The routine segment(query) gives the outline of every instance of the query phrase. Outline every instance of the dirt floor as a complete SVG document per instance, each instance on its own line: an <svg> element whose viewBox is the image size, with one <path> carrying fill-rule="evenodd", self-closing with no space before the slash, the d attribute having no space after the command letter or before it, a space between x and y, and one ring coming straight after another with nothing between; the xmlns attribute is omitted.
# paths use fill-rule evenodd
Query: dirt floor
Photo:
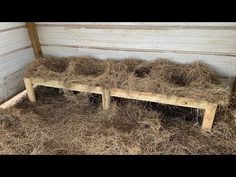
<svg viewBox="0 0 236 177"><path fill-rule="evenodd" d="M236 154L236 124L232 114L236 108L236 102L232 102L227 111L220 110L217 113L212 132L210 133L205 133L200 130L202 111L195 109L177 107L160 105L155 103L134 101L123 99L113 98L110 111L106 111L102 110L101 97L97 95L65 91L51 88L41 87L36 90L37 103L31 103L26 99L12 108L4 110L0 110L0 154Z"/></svg>

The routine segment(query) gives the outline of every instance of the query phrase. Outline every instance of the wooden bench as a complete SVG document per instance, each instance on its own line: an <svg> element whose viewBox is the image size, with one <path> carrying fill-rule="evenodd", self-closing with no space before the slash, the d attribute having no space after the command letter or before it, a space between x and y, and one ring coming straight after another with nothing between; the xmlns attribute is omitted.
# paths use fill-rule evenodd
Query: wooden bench
<svg viewBox="0 0 236 177"><path fill-rule="evenodd" d="M164 104L194 108L201 109L205 110L202 125L202 129L207 131L211 130L216 112L218 104L210 103L206 101L198 101L193 99L181 97L173 96L168 96L160 94L145 92L132 91L123 89L107 89L100 87L91 87L91 86L74 83L65 86L64 82L60 81L52 80L46 80L38 78L24 78L24 81L28 96L29 100L32 102L36 102L36 98L34 92L34 87L39 86L43 86L57 88L83 92L93 93L102 95L102 103L104 111L110 109L110 103L111 97L117 97L131 99L146 101L154 102ZM226 105L230 102L228 101L223 104ZM226 87L230 87L229 85L225 83Z"/></svg>

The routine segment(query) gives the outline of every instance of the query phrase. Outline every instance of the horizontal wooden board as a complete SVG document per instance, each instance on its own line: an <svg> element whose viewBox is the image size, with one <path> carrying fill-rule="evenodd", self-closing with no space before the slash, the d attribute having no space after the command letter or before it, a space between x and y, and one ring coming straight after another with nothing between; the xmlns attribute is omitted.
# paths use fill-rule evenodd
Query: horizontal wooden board
<svg viewBox="0 0 236 177"><path fill-rule="evenodd" d="M41 86L52 87L64 89L67 89L75 91L87 92L91 93L102 94L102 88L100 87L93 87L81 84L71 83L71 84L66 86L64 83L65 82L54 80L49 80L45 81L44 79L36 78L30 78L31 81L34 86L43 85Z"/></svg>
<svg viewBox="0 0 236 177"><path fill-rule="evenodd" d="M29 84L31 88L32 83L35 86L40 86L38 85L49 87L60 88L65 89L82 92L94 93L98 94L102 94L104 98L112 96L116 97L132 99L155 102L165 104L180 106L197 108L204 109L210 104L206 101L197 101L193 99L183 97L171 96L160 94L148 92L140 92L131 90L123 89L119 89L115 88L105 89L101 87L93 87L86 85L82 84L72 83L69 85L65 85L64 81L52 80L48 80L37 78L25 78L25 85ZM223 105L227 105L229 103L228 101L220 103ZM33 94L32 93L33 101L31 102L35 102L35 99ZM233 84L229 82L230 85L226 86L229 87ZM109 108L109 105L104 106ZM26 90L32 90L32 88L28 89ZM109 99L108 102L110 102Z"/></svg>
<svg viewBox="0 0 236 177"><path fill-rule="evenodd" d="M205 101L196 101L192 99L173 96L167 96L165 95L146 92L139 92L130 90L120 89L109 89L109 91L107 90L110 96L139 100L146 101L156 102L164 104L169 104L179 106L191 107L196 108L204 109L205 107L208 103ZM104 91L102 87L93 87L81 84L72 83L68 86L66 87L64 83L62 81L50 80L46 80L38 78L30 78L30 79L34 86L38 86L39 85L48 87L61 88L65 89L66 88L69 90L79 91L91 93L103 94L103 90ZM28 78L25 79L29 80Z"/></svg>
<svg viewBox="0 0 236 177"><path fill-rule="evenodd" d="M0 31L3 30L9 29L21 26L25 25L25 23L23 22L0 22Z"/></svg>
<svg viewBox="0 0 236 177"><path fill-rule="evenodd" d="M15 105L24 99L27 95L27 91L25 90L21 92L13 97L9 100L0 105L0 109L6 109ZM1 99L1 95L0 97Z"/></svg>
<svg viewBox="0 0 236 177"><path fill-rule="evenodd" d="M195 108L203 109L206 107L207 103L208 102L202 101L196 101L192 99L179 97L162 95L162 94L149 93L145 92L129 91L122 89L111 89L110 94L111 96L125 98L138 100L155 102L163 104L168 104L172 105L188 107Z"/></svg>
<svg viewBox="0 0 236 177"><path fill-rule="evenodd" d="M25 68L28 64L32 62L34 58L34 55L32 47L31 47L23 50L12 53L8 55L0 56L0 78L3 78L10 75L11 74L21 69Z"/></svg>
<svg viewBox="0 0 236 177"><path fill-rule="evenodd" d="M44 46L42 48L44 55L49 55L61 57L63 56L67 57L72 56L89 56L101 59L112 58L122 59L127 58L137 58L141 59L150 60L161 58L164 58L172 60L177 62L184 63L188 63L197 60L207 63L220 73L223 76L236 76L236 57L228 56L205 55L195 54L183 54L175 53L167 52L169 53L161 52L148 52L128 51L108 50L96 49L76 48L66 47Z"/></svg>
<svg viewBox="0 0 236 177"><path fill-rule="evenodd" d="M63 27L64 26L58 27L38 26L38 32L41 45L66 45L82 47L95 48L97 47L111 49L120 49L139 50L143 51L148 50L157 51L162 50L166 51L170 51L203 52L213 52L216 54L226 54L236 55L236 30L227 30L193 29L180 29L176 28L172 29L154 29L150 30L146 29L98 29L100 28L95 29L78 27L79 28Z"/></svg>
<svg viewBox="0 0 236 177"><path fill-rule="evenodd" d="M0 32L0 56L15 50L22 48L31 46L31 41L30 41L28 33L26 28L20 28L16 29L8 31Z"/></svg>

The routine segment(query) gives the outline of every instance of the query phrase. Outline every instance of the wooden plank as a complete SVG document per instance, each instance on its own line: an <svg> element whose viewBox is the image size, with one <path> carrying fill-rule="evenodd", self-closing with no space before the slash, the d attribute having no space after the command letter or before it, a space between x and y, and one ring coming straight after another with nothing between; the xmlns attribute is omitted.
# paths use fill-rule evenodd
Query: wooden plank
<svg viewBox="0 0 236 177"><path fill-rule="evenodd" d="M204 116L202 124L202 129L208 131L210 131L212 127L215 115L216 114L217 104L210 104L210 103L206 105L205 110Z"/></svg>
<svg viewBox="0 0 236 177"><path fill-rule="evenodd" d="M42 79L36 78L25 78L24 80L29 97L30 101L35 101L35 96L34 96L32 84L34 84L34 86L40 85L50 87L67 89L70 90L88 92L93 93L102 94L102 102L103 108L104 110L108 110L110 108L111 96L130 99L145 101L155 102L163 104L168 104L178 106L188 107L192 108L203 109L205 110L202 126L202 129L207 131L211 130L216 112L217 106L217 104L210 103L205 101L197 101L193 99L174 96L168 96L160 94L150 93L144 92L132 91L121 89L104 89L101 87L92 87L85 85L80 84L72 83L66 86L64 82L60 81L52 81L54 80L47 81Z"/></svg>
<svg viewBox="0 0 236 177"><path fill-rule="evenodd" d="M191 107L195 108L204 109L207 102L203 101L198 102L192 99L176 97L175 96L171 96L169 97L165 95L151 93L132 91L128 91L121 89L110 89L110 97L111 96L124 98L133 99L139 100L156 102L164 104L170 104L180 106ZM65 89L77 91L88 92L92 93L101 94L105 93L102 88L103 87L93 87L85 85L73 83L67 86L65 86L64 82L60 81L47 81L42 79L36 78L31 78L31 82L35 85L40 85L48 87L52 87ZM107 96L109 93L106 92Z"/></svg>
<svg viewBox="0 0 236 177"><path fill-rule="evenodd" d="M169 104L179 106L189 107L201 109L205 109L206 105L208 105L208 102L204 101L197 101L193 99L181 97L173 96L168 96L160 94L145 92L132 91L128 90L121 89L117 89L113 88L115 89L110 89L110 93L105 93L107 94L111 96L138 100L156 102L164 104ZM86 85L74 83L72 83L65 85L64 81L46 80L38 78L31 78L31 82L35 85L40 85L48 87L52 87L66 89L70 90L86 92L100 94L105 94L104 90L103 89L102 87L93 87Z"/></svg>
<svg viewBox="0 0 236 177"><path fill-rule="evenodd" d="M60 57L79 56L89 56L94 57L100 59L113 58L117 59L132 58L136 58L148 60L152 60L160 58L165 58L171 60L175 62L184 63L189 63L197 60L208 64L220 74L220 75L225 76L236 76L236 57L230 56L207 55L201 54L188 54L172 52L155 52L135 51L113 50L96 49L78 48L69 47L47 46L42 46L43 53L46 55L51 55Z"/></svg>
<svg viewBox="0 0 236 177"><path fill-rule="evenodd" d="M65 83L61 81L57 81L53 80L47 81L42 79L36 78L31 78L32 83L35 85L40 85L48 87L60 88L65 89L76 91L87 92L91 93L102 94L102 88L100 87L93 87L85 85L80 84L72 83L68 85L65 85Z"/></svg>
<svg viewBox="0 0 236 177"><path fill-rule="evenodd" d="M23 90L23 91L19 93L13 97L2 104L0 106L1 109L6 109L15 105L21 101L25 98L27 94L27 90ZM34 85L33 88L36 88Z"/></svg>
<svg viewBox="0 0 236 177"><path fill-rule="evenodd" d="M32 102L36 102L36 100L34 92L33 85L30 79L31 78L24 78L24 81L28 96L28 97L31 103Z"/></svg>
<svg viewBox="0 0 236 177"><path fill-rule="evenodd" d="M196 101L192 99L179 97L172 96L168 96L159 94L150 93L133 91L128 91L121 89L111 89L110 94L111 96L124 98L140 100L145 101L155 102L165 104L167 104L179 106L190 107L195 108L204 109L207 104L207 102L205 101Z"/></svg>
<svg viewBox="0 0 236 177"><path fill-rule="evenodd" d="M21 92L9 100L2 104L0 106L1 109L5 109L15 105L16 104L22 100L27 94L27 90L25 90Z"/></svg>
<svg viewBox="0 0 236 177"><path fill-rule="evenodd" d="M111 102L110 94L110 90L106 89L103 89L102 92L102 99L103 109L105 110L109 110L110 108L110 100Z"/></svg>
<svg viewBox="0 0 236 177"><path fill-rule="evenodd" d="M38 35L35 23L29 22L28 23L27 21L26 26L28 30L29 35L34 51L36 59L42 58L43 56L41 48L39 41Z"/></svg>

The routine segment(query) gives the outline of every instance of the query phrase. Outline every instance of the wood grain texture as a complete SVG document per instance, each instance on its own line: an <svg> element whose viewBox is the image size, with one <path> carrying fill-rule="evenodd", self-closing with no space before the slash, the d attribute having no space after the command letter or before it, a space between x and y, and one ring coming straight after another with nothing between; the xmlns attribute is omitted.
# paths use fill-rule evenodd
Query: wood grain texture
<svg viewBox="0 0 236 177"><path fill-rule="evenodd" d="M111 89L110 94L111 96L137 100L146 101L155 102L163 104L167 104L179 106L196 108L203 109L206 107L204 106L208 103L205 101L196 101L192 99L179 97L173 96L167 96L165 95L152 93L146 92L129 91L122 89Z"/></svg>
<svg viewBox="0 0 236 177"><path fill-rule="evenodd" d="M91 87L86 85L73 83L69 85L65 85L62 81L51 80L47 80L38 78L26 78L24 79L30 102L35 102L35 97L32 84L36 86L40 85L49 87L60 88L77 91L92 93L102 94L102 103L104 111L110 109L111 96L115 97L131 99L146 101L157 102L157 103L173 105L200 109L204 109L205 111L202 125L202 129L207 131L211 130L213 123L217 107L217 104L210 103L205 101L198 101L193 99L181 97L173 96L169 96L147 92L141 92L129 90L121 89L105 89L101 87Z"/></svg>
<svg viewBox="0 0 236 177"><path fill-rule="evenodd" d="M34 91L33 85L30 79L31 78L24 78L24 81L27 92L28 97L30 102L36 102L36 99Z"/></svg>
<svg viewBox="0 0 236 177"><path fill-rule="evenodd" d="M28 33L32 44L36 59L42 58L43 57L40 43L39 42L39 41L38 35L35 23L29 22L28 23L27 21L26 26L28 30Z"/></svg>
<svg viewBox="0 0 236 177"><path fill-rule="evenodd" d="M110 95L110 90L106 89L103 89L102 92L102 101L103 109L105 110L109 110L110 108L110 104L111 100Z"/></svg>
<svg viewBox="0 0 236 177"><path fill-rule="evenodd" d="M50 87L60 88L65 89L76 91L88 92L91 93L102 94L102 88L100 87L93 87L81 84L77 84L73 83L70 84L65 86L64 82L60 81L52 80L45 80L38 78L30 78L32 83L35 85L40 85Z"/></svg>
<svg viewBox="0 0 236 177"><path fill-rule="evenodd" d="M160 94L151 93L145 92L140 92L128 90L120 89L112 89L104 91L102 87L93 87L81 84L79 84L73 83L67 86L65 86L64 82L60 81L52 80L46 80L38 78L30 78L31 82L35 85L40 85L50 87L61 88L70 90L86 92L99 94L103 94L105 98L109 96L108 95L112 96L117 97L147 101L156 102L164 104L168 104L187 107L191 107L195 108L204 109L208 102L204 101L196 101L192 99L173 96L168 96Z"/></svg>
<svg viewBox="0 0 236 177"><path fill-rule="evenodd" d="M19 102L27 95L27 91L25 90L21 92L9 100L4 103L0 105L0 109L5 109L13 106Z"/></svg>
<svg viewBox="0 0 236 177"><path fill-rule="evenodd" d="M205 111L202 124L202 129L208 131L210 131L212 129L214 118L216 113L217 105L215 104L207 104L205 108Z"/></svg>

